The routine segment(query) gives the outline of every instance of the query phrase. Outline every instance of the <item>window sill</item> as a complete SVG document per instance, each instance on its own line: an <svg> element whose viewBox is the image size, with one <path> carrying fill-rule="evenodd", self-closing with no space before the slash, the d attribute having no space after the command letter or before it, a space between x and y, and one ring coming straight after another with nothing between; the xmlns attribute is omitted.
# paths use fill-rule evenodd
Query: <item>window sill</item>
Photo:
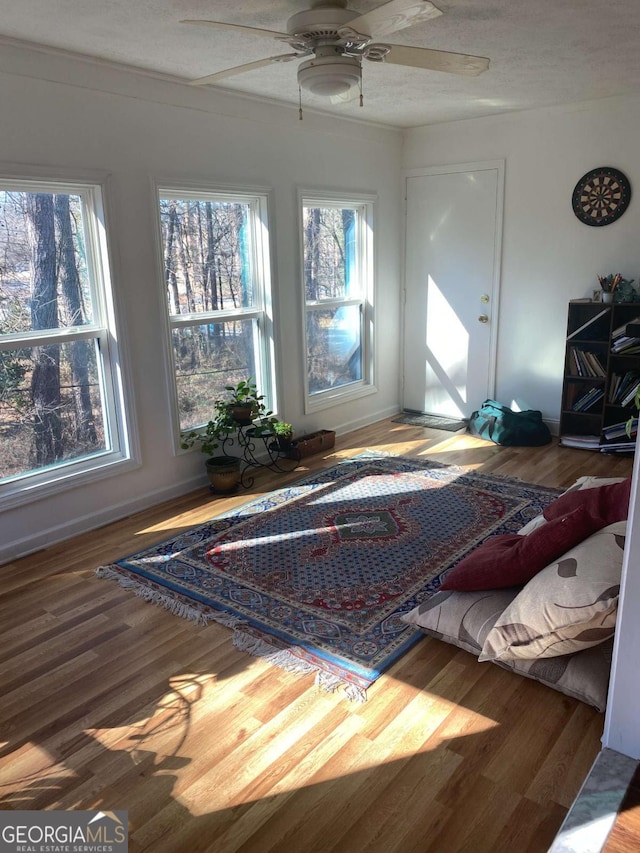
<svg viewBox="0 0 640 853"><path fill-rule="evenodd" d="M89 467L85 467L80 471L61 470L44 481L32 479L30 483L26 480L8 483L0 487L0 511L14 508L72 490L85 485L90 485L107 478L122 474L140 467L139 461L130 457L115 459L111 457L98 459Z"/></svg>
<svg viewBox="0 0 640 853"><path fill-rule="evenodd" d="M377 393L377 387L373 385L363 385L355 389L351 387L344 389L339 389L326 391L305 399L305 414L310 414L325 410L336 406L355 401L361 398Z"/></svg>

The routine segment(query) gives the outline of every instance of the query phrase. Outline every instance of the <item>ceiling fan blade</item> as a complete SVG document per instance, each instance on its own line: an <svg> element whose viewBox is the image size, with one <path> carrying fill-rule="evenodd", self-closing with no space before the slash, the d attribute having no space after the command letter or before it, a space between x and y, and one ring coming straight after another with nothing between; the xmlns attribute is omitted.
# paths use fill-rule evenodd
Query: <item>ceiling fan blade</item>
<svg viewBox="0 0 640 853"><path fill-rule="evenodd" d="M253 35L274 38L290 38L289 34L280 32L234 24L205 20L194 20L186 19L179 22L183 24L188 24L238 31L247 35Z"/></svg>
<svg viewBox="0 0 640 853"><path fill-rule="evenodd" d="M385 4L348 22L346 26L358 32L367 34L376 37L390 34L407 27L440 16L442 12L428 0L391 0Z"/></svg>
<svg viewBox="0 0 640 853"><path fill-rule="evenodd" d="M191 81L189 85L198 86L217 82L226 78L247 72L277 62L285 62L299 58L301 54L293 53L274 56L233 67Z"/></svg>
<svg viewBox="0 0 640 853"><path fill-rule="evenodd" d="M385 45L390 50L384 57L382 61L391 64L395 64L468 76L477 76L488 69L490 62L488 58L443 51L424 48L420 48L397 45ZM373 49L374 54L373 61L381 61L375 57L375 49L384 46L370 45L367 50ZM368 58L366 51L364 57Z"/></svg>

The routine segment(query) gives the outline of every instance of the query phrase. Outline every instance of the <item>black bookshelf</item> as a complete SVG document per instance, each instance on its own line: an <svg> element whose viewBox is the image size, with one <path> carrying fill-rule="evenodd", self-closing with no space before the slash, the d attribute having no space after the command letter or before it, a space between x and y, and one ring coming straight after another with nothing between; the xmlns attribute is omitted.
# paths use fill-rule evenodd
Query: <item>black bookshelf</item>
<svg viewBox="0 0 640 853"><path fill-rule="evenodd" d="M566 446L609 452L632 452L635 441L628 438L624 427L629 419L638 414L634 404L635 392L640 385L640 303L605 303L577 300L569 303L560 425L560 443Z"/></svg>

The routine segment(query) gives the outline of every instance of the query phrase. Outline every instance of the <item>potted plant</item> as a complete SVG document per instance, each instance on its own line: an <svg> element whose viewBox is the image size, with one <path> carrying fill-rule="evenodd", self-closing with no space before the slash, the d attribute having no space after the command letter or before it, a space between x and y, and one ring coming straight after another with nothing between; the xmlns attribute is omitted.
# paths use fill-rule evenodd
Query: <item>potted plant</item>
<svg viewBox="0 0 640 853"><path fill-rule="evenodd" d="M232 417L240 424L245 425L250 424L256 417L272 413L266 413L263 401L265 395L259 395L256 384L251 376L246 380L241 380L235 385L225 386L225 390L230 393L229 399L224 401Z"/></svg>
<svg viewBox="0 0 640 853"><path fill-rule="evenodd" d="M193 430L182 435L181 448L186 449L196 446L208 457L205 464L212 491L222 494L227 494L235 491L240 480L241 474L241 460L237 457L224 454L213 455L216 450L225 443L231 433L237 429L238 424L231 413L229 404L225 401L217 401L214 405L215 417L205 425L204 431Z"/></svg>
<svg viewBox="0 0 640 853"><path fill-rule="evenodd" d="M293 427L290 423L276 420L271 425L271 429L276 436L276 439L279 449L283 451L287 451L292 447Z"/></svg>
<svg viewBox="0 0 640 853"><path fill-rule="evenodd" d="M214 404L214 417L205 425L204 430L192 430L182 436L181 448L186 449L196 446L209 457L205 463L212 490L217 493L229 493L235 490L241 478L241 459L224 453L215 456L211 455L220 447L224 448L225 443L239 428L250 427L245 436L255 437L273 435L272 425L277 420L264 404L264 395L258 394L256 385L251 377L234 385L225 386L225 391L229 392L228 398L217 400Z"/></svg>

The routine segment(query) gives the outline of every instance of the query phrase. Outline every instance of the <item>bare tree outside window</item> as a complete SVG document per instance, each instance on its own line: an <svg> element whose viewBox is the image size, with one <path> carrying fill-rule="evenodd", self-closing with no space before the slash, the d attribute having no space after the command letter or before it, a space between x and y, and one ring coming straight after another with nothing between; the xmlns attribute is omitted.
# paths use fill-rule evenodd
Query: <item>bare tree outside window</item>
<svg viewBox="0 0 640 853"><path fill-rule="evenodd" d="M82 197L60 190L60 192L5 189L0 185L0 480L27 475L106 450L102 391L96 352L99 333L91 331L94 318L91 289L87 269Z"/></svg>
<svg viewBox="0 0 640 853"><path fill-rule="evenodd" d="M183 431L202 425L211 418L215 400L224 394L225 386L253 376L263 394L270 394L270 372L268 339L271 334L271 321L265 310L265 296L268 285L268 246L257 236L265 219L265 200L258 197L243 198L234 194L198 193L188 194L178 191L160 190L159 207L162 242L164 279L171 336L171 353L174 376L179 429Z"/></svg>
<svg viewBox="0 0 640 853"><path fill-rule="evenodd" d="M367 346L367 331L365 317L368 305L368 268L366 243L368 231L367 210L362 204L318 203L306 198L302 205L303 227L303 249L307 375L308 394L313 396L362 383L366 374L365 353Z"/></svg>

